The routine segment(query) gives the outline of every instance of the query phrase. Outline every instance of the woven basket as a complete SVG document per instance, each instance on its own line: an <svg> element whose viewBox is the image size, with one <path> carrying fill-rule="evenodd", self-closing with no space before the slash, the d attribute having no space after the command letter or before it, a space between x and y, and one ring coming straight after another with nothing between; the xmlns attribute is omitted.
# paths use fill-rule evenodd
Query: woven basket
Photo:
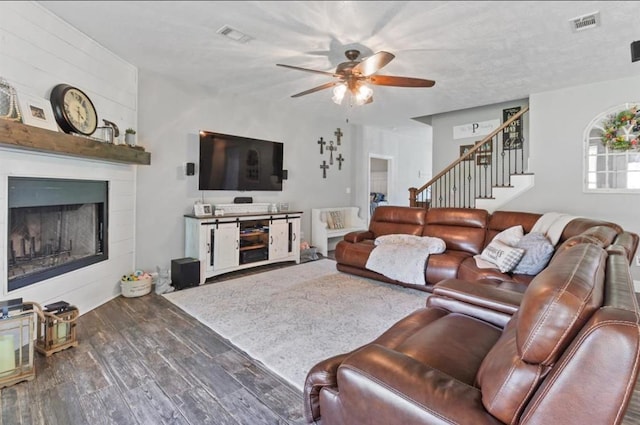
<svg viewBox="0 0 640 425"><path fill-rule="evenodd" d="M120 280L122 295L125 297L137 297L145 295L151 292L152 284L152 279L150 275L148 277L133 281Z"/></svg>

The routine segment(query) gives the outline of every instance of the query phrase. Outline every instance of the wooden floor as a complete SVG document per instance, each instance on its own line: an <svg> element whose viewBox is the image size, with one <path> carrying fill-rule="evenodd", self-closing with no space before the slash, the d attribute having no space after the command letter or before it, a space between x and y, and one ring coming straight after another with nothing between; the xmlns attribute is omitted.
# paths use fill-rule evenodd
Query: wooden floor
<svg viewBox="0 0 640 425"><path fill-rule="evenodd" d="M119 297L82 316L78 321L79 346L55 354L48 358L38 355L36 365L36 379L3 389L0 393L1 408L0 425L97 425L106 424L129 425L141 424L148 425L173 424L183 425L270 424L303 424L301 393L193 318L158 295L152 294L139 298ZM640 394L637 387L623 425L640 424Z"/></svg>
<svg viewBox="0 0 640 425"><path fill-rule="evenodd" d="M0 394L1 412L0 425L93 425L106 424L129 425L139 424L150 425L173 424L180 425L283 424L303 424L301 392L269 371L205 326L160 296L153 293L139 298L119 297L80 317L78 323L79 346L55 354L48 358L36 355L36 379L3 389Z"/></svg>

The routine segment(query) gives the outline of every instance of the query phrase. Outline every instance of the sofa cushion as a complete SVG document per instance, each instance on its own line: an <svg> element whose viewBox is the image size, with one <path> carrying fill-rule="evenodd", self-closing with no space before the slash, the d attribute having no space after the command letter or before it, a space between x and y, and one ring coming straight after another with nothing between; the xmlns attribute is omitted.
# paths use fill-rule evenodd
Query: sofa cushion
<svg viewBox="0 0 640 425"><path fill-rule="evenodd" d="M525 234L531 232L531 230L537 221L541 216L541 214L523 212L507 211L494 211L489 218L485 246L499 233L513 226L521 225Z"/></svg>
<svg viewBox="0 0 640 425"><path fill-rule="evenodd" d="M441 238L445 241L448 250L452 250L463 251L472 254L478 254L482 251L485 237L488 214L487 210L458 208L435 208L427 210L426 221L422 235Z"/></svg>
<svg viewBox="0 0 640 425"><path fill-rule="evenodd" d="M512 247L499 240L494 240L482 251L481 258L482 259L496 265L501 272L506 273L514 269L524 255L524 249Z"/></svg>
<svg viewBox="0 0 640 425"><path fill-rule="evenodd" d="M532 363L540 363L546 365L552 365L568 343L577 333L591 315L603 303L603 288L605 265L607 254L603 249L592 244L579 244L561 253L559 258L536 277L531 283L523 299L519 312L517 339L518 350L523 360Z"/></svg>
<svg viewBox="0 0 640 425"><path fill-rule="evenodd" d="M369 239L356 243L352 243L344 241L340 241L336 246L335 252L335 256L338 263L355 267L366 269L366 264L371 252L375 247L374 240Z"/></svg>
<svg viewBox="0 0 640 425"><path fill-rule="evenodd" d="M593 244L597 246L602 247L601 242L597 239L591 236L581 234L572 237L568 239L562 243L557 247L553 256L552 257L551 262L554 262L556 258L560 256L561 253L579 244L585 244L583 243Z"/></svg>
<svg viewBox="0 0 640 425"><path fill-rule="evenodd" d="M425 217L426 211L422 208L415 208L405 207L401 208L392 206L380 206L375 209L369 227L369 231L373 234L374 238L384 235L391 234L402 234L421 235L425 222Z"/></svg>
<svg viewBox="0 0 640 425"><path fill-rule="evenodd" d="M466 259L472 257L468 252L453 250L448 248L443 254L434 254L429 256L427 264L426 275L426 282L433 285L444 279L452 278L456 278L461 263Z"/></svg>
<svg viewBox="0 0 640 425"><path fill-rule="evenodd" d="M561 243L572 237L583 233L594 227L599 226L603 226L608 227L614 230L617 234L622 232L623 230L619 225L609 222L602 221L585 218L576 218L567 224L564 229L560 238L560 243Z"/></svg>
<svg viewBox="0 0 640 425"><path fill-rule="evenodd" d="M529 233L522 238L515 246L525 250L523 257L513 270L513 273L532 275L537 275L546 267L554 252L554 247L546 236L541 233Z"/></svg>
<svg viewBox="0 0 640 425"><path fill-rule="evenodd" d="M478 383L482 391L483 403L489 412L505 423L513 423L535 391L538 385L593 313L602 305L606 254L604 250L592 244L581 244L564 251L559 260L552 263L533 280L525 292L519 309L509 322L501 338L485 358L478 373Z"/></svg>

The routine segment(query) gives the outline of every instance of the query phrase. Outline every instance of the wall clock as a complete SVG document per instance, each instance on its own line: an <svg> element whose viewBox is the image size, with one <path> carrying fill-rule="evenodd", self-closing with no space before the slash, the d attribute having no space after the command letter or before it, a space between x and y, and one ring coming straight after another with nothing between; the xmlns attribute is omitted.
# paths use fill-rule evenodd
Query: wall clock
<svg viewBox="0 0 640 425"><path fill-rule="evenodd" d="M94 106L90 99L84 92L77 88L66 84L58 84L53 89L50 96L50 100L53 108L53 112L57 123L64 132L69 133L73 132L88 136L95 132L97 125L97 114Z"/></svg>

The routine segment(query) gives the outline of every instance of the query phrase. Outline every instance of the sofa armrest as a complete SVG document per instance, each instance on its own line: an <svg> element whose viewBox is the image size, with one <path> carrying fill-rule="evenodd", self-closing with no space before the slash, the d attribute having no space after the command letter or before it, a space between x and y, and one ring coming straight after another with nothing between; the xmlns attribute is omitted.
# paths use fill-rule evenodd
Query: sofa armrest
<svg viewBox="0 0 640 425"><path fill-rule="evenodd" d="M483 281L477 281L473 282L456 279L448 279L442 281L435 285L433 293L435 295L446 297L511 315L513 315L518 309L522 300L523 294L520 292L504 289L496 286L491 282L483 283Z"/></svg>
<svg viewBox="0 0 640 425"><path fill-rule="evenodd" d="M344 236L344 240L351 243L356 243L369 239L375 239L375 238L372 232L368 231L356 231L348 233Z"/></svg>
<svg viewBox="0 0 640 425"><path fill-rule="evenodd" d="M501 423L485 410L482 403L480 390L459 381L440 371L403 354L378 345L369 345L357 351L344 360L338 370L338 386L336 395L340 403L332 403L332 398L329 393L326 402L332 406L321 405L328 410L339 409L349 423L370 423L371 418L375 418L375 423L401 423L424 424L465 423L477 425L486 424L496 425ZM325 412L330 416L332 412Z"/></svg>
<svg viewBox="0 0 640 425"><path fill-rule="evenodd" d="M320 417L319 398L320 390L326 387L333 388L337 385L336 380L336 372L339 366L350 353L346 353L329 358L317 364L309 371L305 380L304 397L304 414L309 423L315 423Z"/></svg>

